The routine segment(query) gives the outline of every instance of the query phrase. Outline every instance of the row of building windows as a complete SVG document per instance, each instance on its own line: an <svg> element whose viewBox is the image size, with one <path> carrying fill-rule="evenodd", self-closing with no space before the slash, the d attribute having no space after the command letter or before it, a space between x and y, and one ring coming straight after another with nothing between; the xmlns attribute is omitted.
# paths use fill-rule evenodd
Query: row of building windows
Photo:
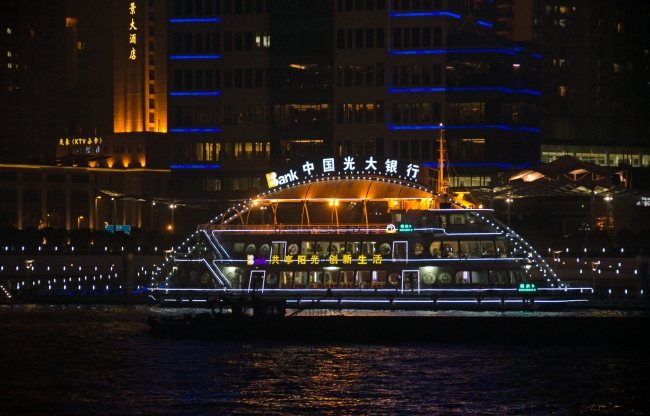
<svg viewBox="0 0 650 416"><path fill-rule="evenodd" d="M271 107L267 105L206 105L190 105L186 106L174 106L174 125L177 126L197 127L206 126L268 124L270 120L270 111Z"/></svg>
<svg viewBox="0 0 650 416"><path fill-rule="evenodd" d="M47 182L54 183L66 183L66 174L47 174L45 175L38 173L22 173L22 182L41 182L44 176ZM18 172L0 172L0 181L18 181ZM89 175L70 175L70 183L89 183Z"/></svg>
<svg viewBox="0 0 650 416"><path fill-rule="evenodd" d="M227 142L223 143L217 142L198 142L196 143L187 143L185 149L185 161L192 162L212 162L235 161L270 160L270 142Z"/></svg>
<svg viewBox="0 0 650 416"><path fill-rule="evenodd" d="M270 8L271 0L179 0L174 0L174 15L179 17L184 16L218 16L222 14L226 15L237 14L253 14L268 13Z"/></svg>
<svg viewBox="0 0 650 416"><path fill-rule="evenodd" d="M442 0L393 0L391 4L392 10L412 10L417 11L421 10L442 9Z"/></svg>
<svg viewBox="0 0 650 416"><path fill-rule="evenodd" d="M257 88L268 87L268 68L226 68L222 70L218 69L194 69L174 70L174 90L205 90L212 91L224 88Z"/></svg>
<svg viewBox="0 0 650 416"><path fill-rule="evenodd" d="M427 64L423 65L394 65L392 68L392 86L420 86L441 85L442 81L442 66L439 64L430 65Z"/></svg>
<svg viewBox="0 0 650 416"><path fill-rule="evenodd" d="M439 124L442 120L442 106L440 102L418 102L416 103L392 103L392 109L391 116L392 124Z"/></svg>
<svg viewBox="0 0 650 416"><path fill-rule="evenodd" d="M427 26L423 27L415 27L393 28L391 47L392 49L413 48L418 48L439 47L443 45L442 32L442 27L438 26Z"/></svg>
<svg viewBox="0 0 650 416"><path fill-rule="evenodd" d="M354 29L337 29L336 38L337 49L346 49L381 48L385 48L385 28L358 28Z"/></svg>
<svg viewBox="0 0 650 416"><path fill-rule="evenodd" d="M384 10L386 6L386 0L337 0L337 11L363 11ZM429 2L432 0L428 0Z"/></svg>
<svg viewBox="0 0 650 416"><path fill-rule="evenodd" d="M385 65L382 61L373 65L358 65L352 66L348 65L344 66L338 66L336 72L336 86L373 86L383 86L385 82Z"/></svg>
<svg viewBox="0 0 650 416"><path fill-rule="evenodd" d="M336 119L337 123L383 123L385 118L384 115L384 100L377 100L376 103L351 103L337 104L336 109Z"/></svg>
<svg viewBox="0 0 650 416"><path fill-rule="evenodd" d="M229 31L223 33L223 47L221 32L186 32L174 34L174 53L220 53L222 50L226 52L236 51L236 52L257 50L258 51L270 49L270 31L239 31L233 32Z"/></svg>

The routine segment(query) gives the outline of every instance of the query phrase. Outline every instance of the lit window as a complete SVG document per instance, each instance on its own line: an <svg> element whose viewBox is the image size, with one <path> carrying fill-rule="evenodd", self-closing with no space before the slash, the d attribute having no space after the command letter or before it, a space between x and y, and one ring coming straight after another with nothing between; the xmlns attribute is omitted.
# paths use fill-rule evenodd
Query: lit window
<svg viewBox="0 0 650 416"><path fill-rule="evenodd" d="M84 45L83 42L78 42L78 45L77 46L79 50L83 50L84 49Z"/></svg>
<svg viewBox="0 0 650 416"><path fill-rule="evenodd" d="M12 32L10 28L7 28L7 34L11 34Z"/></svg>
<svg viewBox="0 0 650 416"><path fill-rule="evenodd" d="M12 63L8 63L7 65L9 66L7 67L11 69L12 67Z"/></svg>
<svg viewBox="0 0 650 416"><path fill-rule="evenodd" d="M558 66L562 68L565 66L565 61L564 59L560 59L558 62Z"/></svg>
<svg viewBox="0 0 650 416"><path fill-rule="evenodd" d="M619 63L614 63L614 68L613 68L615 73L618 73L622 72L622 65Z"/></svg>
<svg viewBox="0 0 650 416"><path fill-rule="evenodd" d="M538 25L538 19L534 19L534 24L535 26Z"/></svg>
<svg viewBox="0 0 650 416"><path fill-rule="evenodd" d="M565 19L560 19L559 21L559 25L560 27L564 27L566 26L565 21Z"/></svg>
<svg viewBox="0 0 650 416"><path fill-rule="evenodd" d="M565 86L559 86L559 94L561 97L565 97L566 95L566 91L567 87Z"/></svg>
<svg viewBox="0 0 650 416"><path fill-rule="evenodd" d="M619 22L618 24L617 22L617 32L620 33L622 32L623 24Z"/></svg>
<svg viewBox="0 0 650 416"><path fill-rule="evenodd" d="M565 6L561 6L560 5L559 10L561 14L566 14L568 10L569 9Z"/></svg>
<svg viewBox="0 0 650 416"><path fill-rule="evenodd" d="M9 50L7 53L7 57L11 57L12 55L12 54Z"/></svg>

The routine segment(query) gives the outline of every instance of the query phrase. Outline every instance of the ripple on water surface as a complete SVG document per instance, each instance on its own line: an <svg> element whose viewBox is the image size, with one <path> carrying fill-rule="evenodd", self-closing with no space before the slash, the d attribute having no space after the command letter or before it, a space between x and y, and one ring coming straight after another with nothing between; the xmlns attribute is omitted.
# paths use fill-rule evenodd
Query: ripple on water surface
<svg viewBox="0 0 650 416"><path fill-rule="evenodd" d="M251 342L219 342L161 339L148 336L147 315L193 312L140 306L0 306L0 372L2 384L0 414L101 415L160 414L182 415L215 413L230 414L451 414L561 414L643 414L650 404L645 392L650 385L648 359L634 352L596 347L542 347L497 345L429 344L370 345Z"/></svg>

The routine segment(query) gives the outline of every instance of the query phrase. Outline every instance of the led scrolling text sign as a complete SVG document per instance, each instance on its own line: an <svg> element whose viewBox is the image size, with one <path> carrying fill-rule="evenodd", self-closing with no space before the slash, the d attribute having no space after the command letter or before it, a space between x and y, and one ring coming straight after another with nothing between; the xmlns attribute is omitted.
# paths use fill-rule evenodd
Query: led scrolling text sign
<svg viewBox="0 0 650 416"><path fill-rule="evenodd" d="M132 16L131 19L129 30L129 44L136 44L136 33L133 33L138 30L135 25L134 18ZM136 7L135 2L131 2L129 8L129 12L131 16L135 15L136 11ZM136 60L136 49L132 45L129 57L130 60Z"/></svg>
<svg viewBox="0 0 650 416"><path fill-rule="evenodd" d="M290 169L289 173L278 176L276 172L271 172L266 174L267 183L269 188L273 188L280 185L284 185L299 180L298 173ZM366 165L362 172L365 173L378 173L378 169L377 164L380 163L371 156L365 161ZM335 158L326 158L322 160L322 172L336 172ZM356 162L354 157L348 156L343 161L343 171L353 173L356 169ZM393 173L398 173L398 160L387 159L384 163L386 174ZM406 174L406 178L416 179L419 171L419 165L410 163L405 170ZM303 172L307 175L311 175L316 169L314 163L307 161L302 167Z"/></svg>
<svg viewBox="0 0 650 416"><path fill-rule="evenodd" d="M371 256L367 256L362 254L357 256L356 263L360 265L375 264L382 264L382 254L374 254ZM326 261L321 259L318 255L311 255L308 260L308 255L296 255L295 260L296 264L300 265L315 264L319 264ZM353 260L352 254L345 254L340 257L336 254L331 254L328 259L330 265L337 265L341 259L341 264L352 264ZM268 261L264 258L254 258L253 255L249 255L247 259L247 264L252 265L266 265ZM281 262L279 255L272 255L270 262L271 265L275 264L279 265ZM289 265L294 263L294 256L288 255L284 257L284 263Z"/></svg>

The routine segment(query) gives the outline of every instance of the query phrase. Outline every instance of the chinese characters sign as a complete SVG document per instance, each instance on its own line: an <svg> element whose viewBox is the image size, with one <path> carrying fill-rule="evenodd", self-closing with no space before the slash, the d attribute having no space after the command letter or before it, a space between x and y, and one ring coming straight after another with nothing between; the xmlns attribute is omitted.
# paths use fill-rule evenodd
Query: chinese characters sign
<svg viewBox="0 0 650 416"><path fill-rule="evenodd" d="M88 138L59 138L58 146L62 146L85 145L98 145L102 144L103 140L101 137L90 137Z"/></svg>
<svg viewBox="0 0 650 416"><path fill-rule="evenodd" d="M326 259L321 259L318 255L312 254L314 255L299 255L295 256L289 255L285 256L283 263L289 265L293 264L302 265L314 265L325 264L334 265L343 264L343 265L355 263L359 265L378 264L382 264L382 254L363 255L365 254L358 255L354 260L352 254L344 254L340 255L336 254L332 254ZM273 255L271 258L271 264L281 264L280 257L279 255Z"/></svg>
<svg viewBox="0 0 650 416"><path fill-rule="evenodd" d="M128 10L131 16L131 20L129 28L129 45L136 45L137 43L136 33L137 29L135 25L134 17L136 13L136 7L135 2L131 2ZM129 60L136 60L136 51L135 46L131 46L131 48L129 56Z"/></svg>
<svg viewBox="0 0 650 416"><path fill-rule="evenodd" d="M361 159L357 161L354 157L348 156L343 159L342 165L339 160L339 168L342 168L343 173L355 173L366 174L381 173L380 168L383 167L386 174L398 174L401 172L409 179L416 179L419 171L419 165L410 163L404 168L399 168L397 160L387 159L383 164L371 156L365 160ZM302 171L304 175L310 175L318 173L337 172L337 166L335 158L325 158L319 163L314 163L310 161L306 161L302 166ZM273 188L277 186L291 183L299 180L298 172L291 170L287 174L279 175L275 172L271 172L266 174L267 183L269 188Z"/></svg>

